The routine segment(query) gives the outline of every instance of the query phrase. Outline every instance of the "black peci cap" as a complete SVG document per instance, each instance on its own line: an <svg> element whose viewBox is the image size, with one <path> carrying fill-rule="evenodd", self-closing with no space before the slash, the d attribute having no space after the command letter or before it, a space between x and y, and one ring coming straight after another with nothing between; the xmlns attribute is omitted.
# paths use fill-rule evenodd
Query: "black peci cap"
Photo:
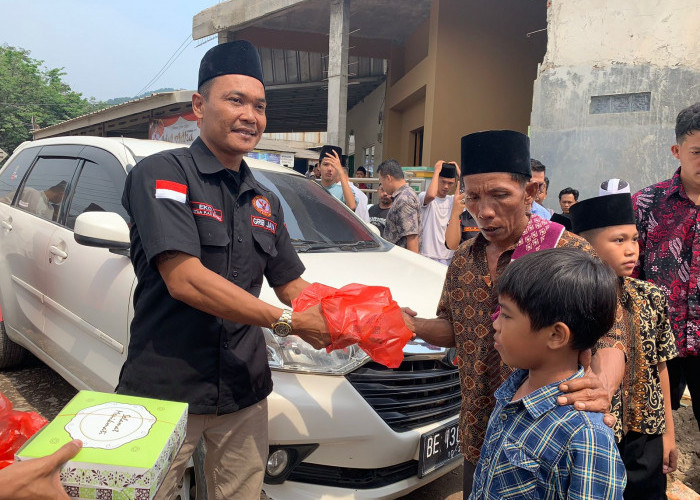
<svg viewBox="0 0 700 500"><path fill-rule="evenodd" d="M577 234L588 230L620 225L636 224L632 200L630 193L619 193L591 198L577 203L571 206L570 211L573 232Z"/></svg>
<svg viewBox="0 0 700 500"><path fill-rule="evenodd" d="M249 76L257 79L263 84L263 77L261 61L257 50L251 43L245 40L238 40L218 45L208 50L203 57L200 64L198 83L198 89L202 84L215 77L230 74L236 74Z"/></svg>
<svg viewBox="0 0 700 500"><path fill-rule="evenodd" d="M457 173L456 166L451 163L443 163L442 169L439 174L439 177L453 179L457 177Z"/></svg>
<svg viewBox="0 0 700 500"><path fill-rule="evenodd" d="M484 173L515 173L531 177L529 142L529 137L519 132L508 130L494 130L474 133L461 138L461 167L463 176Z"/></svg>

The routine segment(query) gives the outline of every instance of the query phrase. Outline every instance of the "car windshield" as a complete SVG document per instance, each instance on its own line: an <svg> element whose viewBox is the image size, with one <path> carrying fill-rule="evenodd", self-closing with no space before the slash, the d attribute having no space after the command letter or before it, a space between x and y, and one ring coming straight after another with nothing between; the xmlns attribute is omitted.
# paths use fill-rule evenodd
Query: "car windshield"
<svg viewBox="0 0 700 500"><path fill-rule="evenodd" d="M386 247L375 235L347 209L317 183L304 177L255 169L253 169L255 179L277 195L283 207L285 222L291 238L298 251L312 251L316 249L331 248L338 246L342 249L355 248L369 249L374 248L378 249Z"/></svg>

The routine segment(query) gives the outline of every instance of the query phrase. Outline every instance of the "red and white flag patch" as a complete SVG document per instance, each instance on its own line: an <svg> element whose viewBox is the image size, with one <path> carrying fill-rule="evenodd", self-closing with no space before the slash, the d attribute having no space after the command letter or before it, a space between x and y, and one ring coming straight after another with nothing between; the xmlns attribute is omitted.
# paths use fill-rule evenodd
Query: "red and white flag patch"
<svg viewBox="0 0 700 500"><path fill-rule="evenodd" d="M186 203L187 185L165 180L156 180L155 191L155 198L167 199L171 199L182 203Z"/></svg>

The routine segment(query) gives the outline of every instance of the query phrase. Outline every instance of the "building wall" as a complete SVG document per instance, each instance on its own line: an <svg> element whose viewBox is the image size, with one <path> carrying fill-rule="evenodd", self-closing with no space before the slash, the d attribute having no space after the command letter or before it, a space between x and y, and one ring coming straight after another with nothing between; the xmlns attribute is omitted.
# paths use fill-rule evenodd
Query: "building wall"
<svg viewBox="0 0 700 500"><path fill-rule="evenodd" d="M497 9L492 3L473 0L433 0L428 25L428 50L426 56L398 79L391 73L395 60L391 59L389 81L394 83L387 90L387 110L385 156L395 157L406 165L411 151L409 131L424 125L423 165L432 165L438 160L460 160L460 138L468 133L489 129L510 129L527 132L531 113L533 83L545 50L546 33L526 34L546 27L546 9L544 1L499 0ZM424 110L423 123L415 124L416 101ZM415 44L425 36L418 30L411 39ZM395 65L403 72L405 65L405 58Z"/></svg>
<svg viewBox="0 0 700 500"><path fill-rule="evenodd" d="M383 139L382 134L383 108L386 91L386 85L382 84L360 102L347 113L347 124L346 129L349 133L353 130L355 139L355 167L366 165L364 149L375 145L374 167L376 172L376 167L382 160L382 145Z"/></svg>
<svg viewBox="0 0 700 500"><path fill-rule="evenodd" d="M568 185L578 189L584 199L596 195L598 184L608 178L619 177L628 181L634 191L669 177L678 165L669 148L675 141L674 133L675 119L681 109L700 99L700 3L683 0L553 0L548 15L548 46L534 89L531 123L531 152L548 167L547 174L551 181L547 206L558 210L557 193Z"/></svg>
<svg viewBox="0 0 700 500"><path fill-rule="evenodd" d="M436 47L434 51L436 59L432 129L427 150L430 165L439 160L460 160L460 138L466 134L487 129L510 129L527 133L531 113L533 84L537 74L537 67L545 52L546 33L535 33L528 37L529 33L546 27L545 1L499 0L497 9L493 2L454 0L439 0Z"/></svg>

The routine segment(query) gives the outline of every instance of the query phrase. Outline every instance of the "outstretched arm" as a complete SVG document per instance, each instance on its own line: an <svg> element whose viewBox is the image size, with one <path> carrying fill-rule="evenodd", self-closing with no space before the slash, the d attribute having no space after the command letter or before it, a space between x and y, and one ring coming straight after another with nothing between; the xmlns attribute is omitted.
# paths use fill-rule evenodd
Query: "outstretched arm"
<svg viewBox="0 0 700 500"><path fill-rule="evenodd" d="M205 267L198 258L181 252L164 252L156 257L157 267L172 297L209 314L238 323L268 327L281 317L282 309L262 301L256 297ZM292 321L294 332L316 348L324 347L331 342L319 311L294 314ZM293 291L282 291L284 299L289 301ZM305 337L306 330L314 335Z"/></svg>

